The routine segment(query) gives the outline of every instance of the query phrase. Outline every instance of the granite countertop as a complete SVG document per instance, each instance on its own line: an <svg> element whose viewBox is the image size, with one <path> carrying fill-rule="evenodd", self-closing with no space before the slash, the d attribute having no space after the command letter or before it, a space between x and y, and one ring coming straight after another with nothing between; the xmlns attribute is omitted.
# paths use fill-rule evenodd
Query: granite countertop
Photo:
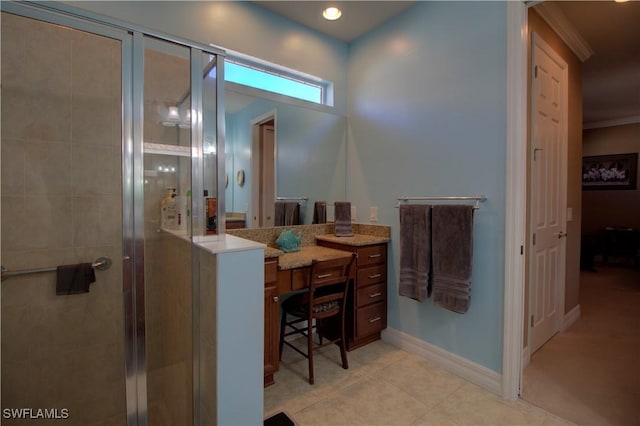
<svg viewBox="0 0 640 426"><path fill-rule="evenodd" d="M326 260L344 257L348 257L353 254L350 252L319 246L303 246L300 251L288 253L283 253L279 258L278 269L282 270L298 268L309 266L311 265L314 259L321 260Z"/></svg>
<svg viewBox="0 0 640 426"><path fill-rule="evenodd" d="M284 252L278 249L271 247L267 246L264 250L265 255L265 259L272 258L281 257L284 253Z"/></svg>
<svg viewBox="0 0 640 426"><path fill-rule="evenodd" d="M318 240L325 241L353 246L364 246L383 243L387 243L391 240L389 238L382 236L359 234L355 234L350 237L339 237L332 234L323 234L321 235L317 235L314 237Z"/></svg>

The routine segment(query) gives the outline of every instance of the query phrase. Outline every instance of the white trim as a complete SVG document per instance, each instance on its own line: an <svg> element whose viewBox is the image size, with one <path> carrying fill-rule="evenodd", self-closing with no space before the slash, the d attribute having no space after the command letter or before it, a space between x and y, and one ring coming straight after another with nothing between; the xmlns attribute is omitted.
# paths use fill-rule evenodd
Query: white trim
<svg viewBox="0 0 640 426"><path fill-rule="evenodd" d="M444 369L486 389L499 395L502 395L502 375L490 369L412 336L392 328L388 328L382 331L382 337L383 341L434 363Z"/></svg>
<svg viewBox="0 0 640 426"><path fill-rule="evenodd" d="M564 315L563 322L560 329L561 332L567 331L581 316L581 309L578 303L571 311Z"/></svg>
<svg viewBox="0 0 640 426"><path fill-rule="evenodd" d="M526 201L527 187L526 176L527 110L527 6L521 2L507 2L507 90L506 109L507 113L506 178L505 232L505 270L503 332L502 397L509 400L516 400L520 392L522 369L521 362L524 327L524 296L525 266L523 253L526 239Z"/></svg>
<svg viewBox="0 0 640 426"><path fill-rule="evenodd" d="M631 124L635 124L640 123L640 115L635 115L637 116L632 116L600 121L593 122L583 123L583 130L588 129L603 128L608 127L612 127Z"/></svg>
<svg viewBox="0 0 640 426"><path fill-rule="evenodd" d="M531 359L530 348L531 347L527 346L523 349L522 354L522 363L523 369L527 367L530 363Z"/></svg>
<svg viewBox="0 0 640 426"><path fill-rule="evenodd" d="M592 48L573 25L562 11L556 4L548 2L544 2L539 4L535 7L535 11L543 18L552 29L566 44L580 60L583 62L590 58L594 52Z"/></svg>

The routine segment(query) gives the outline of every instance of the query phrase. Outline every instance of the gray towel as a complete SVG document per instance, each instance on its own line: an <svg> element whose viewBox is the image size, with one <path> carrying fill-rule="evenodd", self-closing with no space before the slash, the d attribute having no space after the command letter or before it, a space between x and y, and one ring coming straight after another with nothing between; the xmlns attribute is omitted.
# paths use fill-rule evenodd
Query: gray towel
<svg viewBox="0 0 640 426"><path fill-rule="evenodd" d="M323 224L327 222L326 208L327 204L326 201L316 201L314 204L314 210L312 224Z"/></svg>
<svg viewBox="0 0 640 426"><path fill-rule="evenodd" d="M400 205L399 213L400 217L400 271L399 294L422 302L430 296L431 290L429 277L431 266L431 233L430 229L431 211L431 205Z"/></svg>
<svg viewBox="0 0 640 426"><path fill-rule="evenodd" d="M458 313L464 313L468 310L470 303L472 268L473 229L473 205L441 205L432 207L432 248L433 270L433 288L434 302L445 308Z"/></svg>
<svg viewBox="0 0 640 426"><path fill-rule="evenodd" d="M290 226L299 225L299 218L300 214L299 203L296 201L294 202L276 201L275 206L275 211L274 226Z"/></svg>
<svg viewBox="0 0 640 426"><path fill-rule="evenodd" d="M351 219L351 206L350 202L341 202L335 201L335 236L345 237L349 236L353 236L352 226Z"/></svg>

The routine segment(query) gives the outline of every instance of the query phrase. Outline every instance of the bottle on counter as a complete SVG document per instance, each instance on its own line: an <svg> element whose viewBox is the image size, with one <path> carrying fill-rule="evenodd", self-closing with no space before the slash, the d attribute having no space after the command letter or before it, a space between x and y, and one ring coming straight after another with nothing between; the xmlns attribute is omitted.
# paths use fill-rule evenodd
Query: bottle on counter
<svg viewBox="0 0 640 426"><path fill-rule="evenodd" d="M176 200L176 196L177 196L175 187L167 187L167 194L163 199L161 203L161 227L165 229L178 229L178 214Z"/></svg>

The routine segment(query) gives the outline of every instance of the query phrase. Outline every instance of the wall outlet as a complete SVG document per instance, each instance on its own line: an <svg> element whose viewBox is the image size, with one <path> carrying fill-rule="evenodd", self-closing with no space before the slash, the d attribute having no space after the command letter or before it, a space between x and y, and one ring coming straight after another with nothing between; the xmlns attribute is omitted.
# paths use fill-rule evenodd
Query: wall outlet
<svg viewBox="0 0 640 426"><path fill-rule="evenodd" d="M370 218L369 218L371 222L377 222L378 220L378 208L374 206L371 206L370 209Z"/></svg>
<svg viewBox="0 0 640 426"><path fill-rule="evenodd" d="M351 206L351 218L352 222L355 222L357 217L357 211L355 206Z"/></svg>

